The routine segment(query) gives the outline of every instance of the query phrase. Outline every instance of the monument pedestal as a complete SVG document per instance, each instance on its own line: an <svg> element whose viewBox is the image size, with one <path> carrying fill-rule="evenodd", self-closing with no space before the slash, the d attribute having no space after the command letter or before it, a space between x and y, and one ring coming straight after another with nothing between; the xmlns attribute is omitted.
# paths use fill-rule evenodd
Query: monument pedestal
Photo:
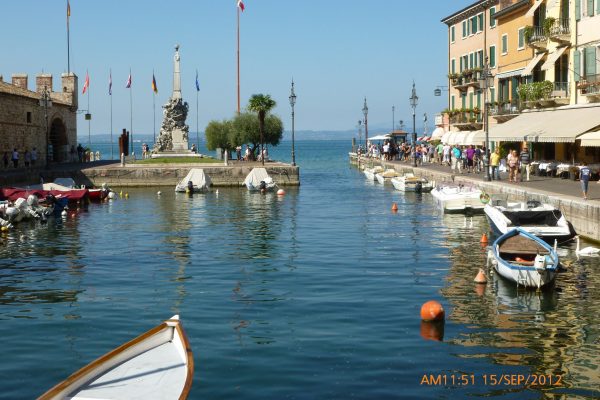
<svg viewBox="0 0 600 400"><path fill-rule="evenodd" d="M204 155L197 153L195 153L190 150L179 150L181 151L173 150L168 150L164 151L161 151L157 153L153 153L150 158L155 158L168 157L172 158L181 157L195 157L202 158L205 156Z"/></svg>

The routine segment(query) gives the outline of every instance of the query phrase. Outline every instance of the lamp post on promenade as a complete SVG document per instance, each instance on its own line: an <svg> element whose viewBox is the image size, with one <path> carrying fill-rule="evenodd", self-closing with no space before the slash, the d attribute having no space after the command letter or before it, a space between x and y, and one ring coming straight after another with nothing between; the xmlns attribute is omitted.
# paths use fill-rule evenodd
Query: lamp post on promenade
<svg viewBox="0 0 600 400"><path fill-rule="evenodd" d="M483 92L484 110L484 120L485 142L485 151L483 156L485 172L485 181L491 181L491 178L489 168L489 156L490 152L489 145L489 133L488 120L489 116L488 109L487 92L490 87L493 87L493 79L488 62L488 58L486 56L484 66L479 80L479 84L480 88Z"/></svg>
<svg viewBox="0 0 600 400"><path fill-rule="evenodd" d="M416 107L418 103L418 97L416 93L415 83L413 81L411 97L409 98L412 109L413 125L412 141L413 153L413 167L417 167L416 150L416 141L417 137L416 130L416 119L415 115Z"/></svg>
<svg viewBox="0 0 600 400"><path fill-rule="evenodd" d="M362 120L358 120L358 145L360 149L360 144L362 140Z"/></svg>
<svg viewBox="0 0 600 400"><path fill-rule="evenodd" d="M393 116L392 121L392 133L395 129L395 106L392 106L392 112Z"/></svg>
<svg viewBox="0 0 600 400"><path fill-rule="evenodd" d="M292 148L291 152L292 164L294 166L296 165L295 158L295 137L294 139L295 131L295 117L294 108L296 101L296 97L294 90L294 83L292 79L291 88L291 93L289 97L290 104L292 109Z"/></svg>
<svg viewBox="0 0 600 400"><path fill-rule="evenodd" d="M364 101L364 105L362 111L364 116L365 134L365 148L368 154L368 121L367 117L368 115L368 110L366 98L365 96Z"/></svg>
<svg viewBox="0 0 600 400"><path fill-rule="evenodd" d="M45 128L46 144L46 164L48 167L50 160L51 146L49 134L48 119L48 107L52 107L52 104L49 91L45 85L40 100L40 106L44 107Z"/></svg>

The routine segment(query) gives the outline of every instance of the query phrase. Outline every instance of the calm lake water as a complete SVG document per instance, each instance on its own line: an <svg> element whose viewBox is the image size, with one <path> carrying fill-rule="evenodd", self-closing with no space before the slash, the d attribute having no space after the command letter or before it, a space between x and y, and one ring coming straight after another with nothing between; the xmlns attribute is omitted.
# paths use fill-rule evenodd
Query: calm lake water
<svg viewBox="0 0 600 400"><path fill-rule="evenodd" d="M90 361L175 314L180 314L194 351L196 368L190 399L324 399L461 398L476 396L517 399L600 397L600 329L597 318L600 313L600 259L575 259L571 248L563 258L567 268L549 293L522 292L494 275L485 287L474 285L473 279L486 258L478 240L489 228L484 216L441 215L429 195L404 194L366 181L362 173L348 165L346 141L298 141L296 158L301 168L302 187L288 190L286 196L250 194L243 189L224 189L204 195L176 195L169 186L157 197L155 189L128 189L129 198L92 206L64 220L50 220L47 225L23 224L0 239L0 333L3 351L0 363L0 399L32 399ZM448 313L443 328L420 325L420 305L431 299L440 301ZM533 374L546 376L546 385L526 387L513 379ZM289 158L289 142L270 152L278 159ZM399 212L390 212L392 202L398 202Z"/></svg>

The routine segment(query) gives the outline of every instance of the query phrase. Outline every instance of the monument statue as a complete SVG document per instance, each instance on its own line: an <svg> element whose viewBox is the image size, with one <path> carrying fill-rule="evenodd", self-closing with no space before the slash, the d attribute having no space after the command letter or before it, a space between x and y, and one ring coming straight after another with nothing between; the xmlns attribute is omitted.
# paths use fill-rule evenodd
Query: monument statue
<svg viewBox="0 0 600 400"><path fill-rule="evenodd" d="M161 127L159 136L153 150L154 153L177 153L186 155L190 152L188 148L188 138L189 126L185 124L189 108L187 102L182 101L180 71L180 64L179 45L175 45L175 49L173 83L173 91L169 100L163 107L163 121Z"/></svg>

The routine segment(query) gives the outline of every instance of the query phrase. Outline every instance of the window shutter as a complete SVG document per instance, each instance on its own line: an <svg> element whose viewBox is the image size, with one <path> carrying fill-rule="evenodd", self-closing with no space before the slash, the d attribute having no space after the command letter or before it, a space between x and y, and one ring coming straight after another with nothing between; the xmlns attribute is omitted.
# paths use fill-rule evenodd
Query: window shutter
<svg viewBox="0 0 600 400"><path fill-rule="evenodd" d="M574 67L573 65L574 73L574 80L575 82L579 82L581 77L580 58L580 51L575 49L573 59Z"/></svg>
<svg viewBox="0 0 600 400"><path fill-rule="evenodd" d="M587 16L593 16L594 14L594 0L587 0Z"/></svg>
<svg viewBox="0 0 600 400"><path fill-rule="evenodd" d="M451 29L451 42L454 42L455 40L455 26L452 26Z"/></svg>
<svg viewBox="0 0 600 400"><path fill-rule="evenodd" d="M455 97L453 94L451 97L451 109L455 109Z"/></svg>
<svg viewBox="0 0 600 400"><path fill-rule="evenodd" d="M581 18L581 0L575 0L575 18L578 22Z"/></svg>
<svg viewBox="0 0 600 400"><path fill-rule="evenodd" d="M452 59L451 62L451 73L455 74L453 73L457 72L455 70L455 59Z"/></svg>
<svg viewBox="0 0 600 400"><path fill-rule="evenodd" d="M483 13L482 13L478 15L479 29L479 31L483 31ZM592 0L591 0L592 2L594 1Z"/></svg>
<svg viewBox="0 0 600 400"><path fill-rule="evenodd" d="M585 49L585 60L584 58L585 66L585 71L584 75L589 79L590 76L596 75L596 48L594 47L589 47Z"/></svg>
<svg viewBox="0 0 600 400"><path fill-rule="evenodd" d="M496 57L496 47L494 46L490 46L489 53L489 64L491 68L495 68L496 64L495 55Z"/></svg>
<svg viewBox="0 0 600 400"><path fill-rule="evenodd" d="M597 0L596 7L596 14L600 14L600 0Z"/></svg>
<svg viewBox="0 0 600 400"><path fill-rule="evenodd" d="M490 97L489 102L495 102L495 88L490 88Z"/></svg>
<svg viewBox="0 0 600 400"><path fill-rule="evenodd" d="M477 103L476 103L478 108L481 108L481 91L478 91L477 94Z"/></svg>
<svg viewBox="0 0 600 400"><path fill-rule="evenodd" d="M491 7L493 8L490 8L490 27L495 27L496 22L495 21L495 7Z"/></svg>

